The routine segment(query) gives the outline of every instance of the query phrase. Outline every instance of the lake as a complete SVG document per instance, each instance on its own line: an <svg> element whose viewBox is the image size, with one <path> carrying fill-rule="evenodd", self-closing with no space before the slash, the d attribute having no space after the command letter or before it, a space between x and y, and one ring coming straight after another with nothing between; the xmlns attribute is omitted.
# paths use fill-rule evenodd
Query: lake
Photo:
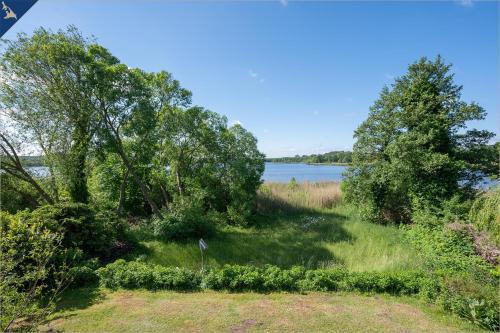
<svg viewBox="0 0 500 333"><path fill-rule="evenodd" d="M340 182L343 178L342 173L346 170L347 166L331 165L317 165L301 163L279 163L265 162L265 170L263 176L263 180L267 182L289 182L293 176L299 182L309 181L313 182L322 181L333 181Z"/></svg>
<svg viewBox="0 0 500 333"><path fill-rule="evenodd" d="M331 181L340 182L343 178L342 173L346 170L347 166L331 165L319 165L300 163L281 163L265 162L265 169L262 179L267 182L289 182L293 176L298 182L311 181L309 182L326 181ZM48 167L29 167L28 170L37 177L45 177L49 175ZM485 189L498 185L498 180L492 180L486 177L476 187Z"/></svg>
<svg viewBox="0 0 500 333"><path fill-rule="evenodd" d="M299 182L309 181L313 182L322 181L332 181L339 182L343 180L342 174L347 168L347 166L331 165L319 165L300 163L281 163L265 162L265 169L262 179L267 182L289 182L293 176ZM485 176L482 181L477 184L476 188L487 189L493 187L498 186L499 182L498 180L493 180Z"/></svg>

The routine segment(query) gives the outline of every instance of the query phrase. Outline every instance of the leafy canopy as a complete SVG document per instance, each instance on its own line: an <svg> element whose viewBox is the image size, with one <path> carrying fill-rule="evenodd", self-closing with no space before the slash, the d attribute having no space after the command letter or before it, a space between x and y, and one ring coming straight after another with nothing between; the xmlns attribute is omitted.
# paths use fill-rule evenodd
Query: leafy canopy
<svg viewBox="0 0 500 333"><path fill-rule="evenodd" d="M348 200L360 205L365 216L374 222L410 222L412 212L421 207L429 207L440 208L445 201L457 196L464 198L473 191L473 187L484 174L493 174L497 170L496 155L492 146L487 146L494 133L474 129L466 130L467 121L484 119L486 113L484 109L475 103L467 103L461 100L462 87L454 83L454 76L450 72L451 65L445 64L439 55L433 62L424 58L409 66L406 74L395 80L391 87L384 87L379 98L370 109L369 117L355 131L356 142L353 149L353 165L348 169L345 190Z"/></svg>

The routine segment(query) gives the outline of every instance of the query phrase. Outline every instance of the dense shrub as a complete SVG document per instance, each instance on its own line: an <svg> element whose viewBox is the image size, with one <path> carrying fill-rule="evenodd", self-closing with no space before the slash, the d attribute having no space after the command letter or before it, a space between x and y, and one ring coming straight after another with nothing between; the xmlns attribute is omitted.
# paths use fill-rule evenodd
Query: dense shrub
<svg viewBox="0 0 500 333"><path fill-rule="evenodd" d="M463 229L454 229L440 224L441 219L432 214L421 213L417 215L416 224L408 228L407 238L413 245L419 255L423 256L426 267L437 278L427 281L425 285L421 285L421 295L440 304L444 309L457 314L484 328L497 331L499 327L498 279L493 273L493 267L475 253L475 249L470 235Z"/></svg>
<svg viewBox="0 0 500 333"><path fill-rule="evenodd" d="M18 214L21 220L28 224L36 223L40 223L47 227L50 231L61 233L63 236L61 247L68 249L81 250L84 258L106 258L112 255L113 244L118 238L123 238L126 226L114 214L103 212L97 214L85 204L73 203L62 203L60 204L43 206L31 212L27 211L23 211Z"/></svg>
<svg viewBox="0 0 500 333"><path fill-rule="evenodd" d="M208 237L214 232L214 225L212 220L211 222L210 214L205 214L205 213L200 203L196 199L188 200L188 198L184 198L183 201L179 200L172 203L168 211L165 212L163 218L154 217L152 220L152 225L153 233L157 236L168 239L183 240L191 238Z"/></svg>
<svg viewBox="0 0 500 333"><path fill-rule="evenodd" d="M478 278L488 279L489 272L493 267L480 257L476 255L474 246L470 235L464 231L460 230L454 230L445 226L435 225L432 224L428 225L418 223L408 228L406 235L408 240L415 248L418 254L423 257L427 268L432 271L442 271L452 273L467 273ZM429 219L434 218L429 215Z"/></svg>
<svg viewBox="0 0 500 333"><path fill-rule="evenodd" d="M13 322L21 318L30 318L23 330L27 330L35 328L55 306L53 301L69 283L71 276L67 270L72 261L74 253L61 247L62 235L49 229L42 221L23 221L17 215L13 215L0 211L0 310L0 331L11 331ZM42 295L46 301L41 303Z"/></svg>
<svg viewBox="0 0 500 333"><path fill-rule="evenodd" d="M163 289L170 290L194 290L199 288L201 281L200 275L187 269L160 266L156 265L151 265L139 262L126 262L122 258L97 270L100 281L100 284L105 287L113 289L120 288L132 289L141 288L153 290Z"/></svg>
<svg viewBox="0 0 500 333"><path fill-rule="evenodd" d="M445 310L450 311L466 319L483 328L491 330L498 331L499 327L499 315L498 286L481 283L472 278L468 275L462 274L444 275L441 280L441 291L436 300Z"/></svg>
<svg viewBox="0 0 500 333"><path fill-rule="evenodd" d="M94 258L78 264L78 266L73 267L69 270L72 277L71 287L82 287L90 285L97 283L99 279L96 273L96 269L100 266L99 265L98 261Z"/></svg>
<svg viewBox="0 0 500 333"><path fill-rule="evenodd" d="M348 272L341 268L337 269L332 269L328 270L324 269L318 270L310 270L306 272L304 278L299 282L301 290L306 291L335 291L344 289L345 285L345 280L348 276Z"/></svg>
<svg viewBox="0 0 500 333"><path fill-rule="evenodd" d="M289 269L282 269L278 267L269 265L262 267L234 265L226 265L219 269L211 269L206 272L201 280L199 275L187 270L146 264L141 262L127 262L121 259L100 269L97 273L103 286L110 288L122 288L131 289L135 288L158 289L194 289L198 287L215 290L226 290L235 292L250 291L264 292L277 291L347 291L374 292L396 294L418 294L423 286L429 290L428 279L422 272L349 272L343 267L329 269L307 270L301 267L293 267ZM185 279L190 280L188 285L183 284ZM174 275L180 282L174 283Z"/></svg>
<svg viewBox="0 0 500 333"><path fill-rule="evenodd" d="M470 211L469 216L470 221L476 226L478 230L485 231L490 235L492 240L494 240L497 245L500 245L500 187L477 198L474 202Z"/></svg>
<svg viewBox="0 0 500 333"><path fill-rule="evenodd" d="M2 210L14 214L18 211L26 208L33 209L39 206L40 203L44 203L44 201L37 192L30 184L4 172L1 175L0 197L2 198ZM40 179L39 182L42 183L44 179Z"/></svg>

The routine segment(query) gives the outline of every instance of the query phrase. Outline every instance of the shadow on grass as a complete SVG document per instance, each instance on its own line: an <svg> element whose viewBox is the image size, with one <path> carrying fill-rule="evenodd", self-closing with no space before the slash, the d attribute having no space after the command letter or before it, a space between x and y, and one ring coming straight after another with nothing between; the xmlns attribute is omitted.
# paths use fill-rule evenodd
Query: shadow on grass
<svg viewBox="0 0 500 333"><path fill-rule="evenodd" d="M99 288L97 284L85 287L69 289L65 291L60 302L58 303L57 307L57 311L68 311L87 308L88 307L103 300L105 296Z"/></svg>
<svg viewBox="0 0 500 333"><path fill-rule="evenodd" d="M297 265L305 266L307 268L317 268L344 263L325 247L325 243L345 241L353 241L355 237L344 228L346 217L332 212L327 213L309 210L302 210L294 213L267 215L260 215L254 228L243 230L233 228L228 228L211 240L211 247L207 252L207 256L219 265L225 263L248 264L258 265L271 264L285 268Z"/></svg>
<svg viewBox="0 0 500 333"><path fill-rule="evenodd" d="M209 247L205 254L205 262L208 266L217 267L227 264L254 265L259 266L267 264L275 265L284 268L299 265L309 268L318 268L335 265L343 264L342 260L334 255L327 247L327 243L346 241L353 241L355 237L343 227L347 217L331 211L306 209L296 210L292 212L269 214L260 214L255 217L251 227L221 227L215 235L207 240ZM133 255L129 256L129 260L142 256L146 261L159 264L199 269L201 258L197 239L186 242L165 241L159 238L154 238L141 232L138 236L142 242Z"/></svg>
<svg viewBox="0 0 500 333"><path fill-rule="evenodd" d="M55 311L55 314L51 315L48 320L44 321L39 328L43 332L63 332L51 326L51 322L61 319L67 319L77 315L74 313L69 313L69 311L84 309L89 307L103 300L104 300L104 295L100 289L99 289L97 284L85 287L68 289L61 295L61 299L57 304Z"/></svg>

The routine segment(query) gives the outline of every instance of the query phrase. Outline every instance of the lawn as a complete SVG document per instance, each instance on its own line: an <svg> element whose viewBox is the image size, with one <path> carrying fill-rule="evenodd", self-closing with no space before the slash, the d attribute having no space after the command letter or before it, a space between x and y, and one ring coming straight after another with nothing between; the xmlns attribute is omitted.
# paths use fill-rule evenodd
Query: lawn
<svg viewBox="0 0 500 333"><path fill-rule="evenodd" d="M278 214L259 217L256 226L250 228L232 227L221 228L215 236L207 240L209 248L206 252L206 261L209 266L216 267L226 264L248 264L257 265L270 264L286 267L301 265L307 268L324 268L341 264L354 271L378 271L393 270L416 267L420 264L403 240L403 232L396 227L376 225L360 221L356 213L343 206L330 209L305 210L292 214ZM130 259L141 257L145 261L157 264L190 268L195 269L200 268L201 259L197 241L183 242L167 241L137 233L138 237L141 241L141 247Z"/></svg>
<svg viewBox="0 0 500 333"><path fill-rule="evenodd" d="M280 331L297 332L468 332L480 330L449 314L444 314L434 307L422 304L415 299L382 295L361 296L356 294L328 293L312 293L307 295L279 293L263 294L249 293L233 294L212 292L187 293L135 291L123 291L111 292L103 290L80 289L70 291L60 311L52 315L50 323L43 326L41 331L83 332L237 332L258 331L275 332Z"/></svg>

